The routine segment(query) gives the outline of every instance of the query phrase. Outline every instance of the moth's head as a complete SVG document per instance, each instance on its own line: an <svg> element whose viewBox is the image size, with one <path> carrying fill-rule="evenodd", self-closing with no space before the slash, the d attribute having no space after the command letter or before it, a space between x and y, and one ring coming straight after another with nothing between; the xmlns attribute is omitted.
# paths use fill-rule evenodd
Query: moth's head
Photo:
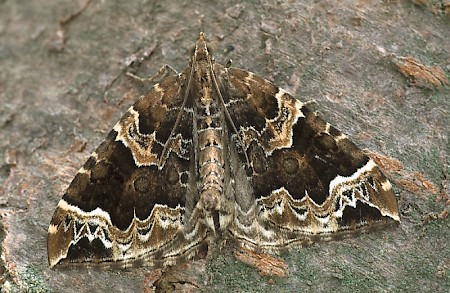
<svg viewBox="0 0 450 293"><path fill-rule="evenodd" d="M195 47L193 54L198 62L198 60L207 59L209 55L210 57L209 49L207 45L205 36L204 35L201 31L196 42Z"/></svg>

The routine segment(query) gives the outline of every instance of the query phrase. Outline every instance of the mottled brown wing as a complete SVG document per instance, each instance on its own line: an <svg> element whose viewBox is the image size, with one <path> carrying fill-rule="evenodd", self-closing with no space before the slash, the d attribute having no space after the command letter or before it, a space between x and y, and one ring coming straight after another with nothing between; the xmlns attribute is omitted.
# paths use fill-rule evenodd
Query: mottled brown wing
<svg viewBox="0 0 450 293"><path fill-rule="evenodd" d="M206 235L204 230L197 226L196 214L194 210L196 189L190 190L191 185L195 185L195 180L190 174L194 167L192 158L193 154L192 111L188 106L181 108L184 96L183 87L184 75L166 78L156 85L130 108L79 171L59 203L51 221L48 232L48 257L51 268L57 264L93 263L112 264L126 267L134 264L153 265L169 265L184 257L188 258L197 253ZM176 134L169 142L163 156L164 147L181 110L181 119L176 129Z"/></svg>
<svg viewBox="0 0 450 293"><path fill-rule="evenodd" d="M232 124L236 127L239 138L234 135L230 151L234 168L236 207L234 225L229 229L245 246L264 248L275 250L293 243L308 243L320 238L330 238L342 232L393 222L399 222L399 217L396 199L389 182L372 160L370 159L343 134L307 108L304 104L266 80L241 69L217 67L220 77L218 83ZM242 168L246 163L247 157L250 164L247 175L244 179Z"/></svg>

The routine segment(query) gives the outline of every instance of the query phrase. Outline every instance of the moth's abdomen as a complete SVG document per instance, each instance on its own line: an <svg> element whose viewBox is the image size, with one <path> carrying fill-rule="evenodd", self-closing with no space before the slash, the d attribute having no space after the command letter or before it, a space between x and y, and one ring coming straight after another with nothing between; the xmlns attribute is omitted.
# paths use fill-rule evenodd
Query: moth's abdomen
<svg viewBox="0 0 450 293"><path fill-rule="evenodd" d="M200 146L199 157L199 169L201 184L201 197L205 208L209 210L218 210L224 182L224 163L223 148L221 142L221 132L222 128L217 128L213 129L207 129L199 133L199 142Z"/></svg>
<svg viewBox="0 0 450 293"><path fill-rule="evenodd" d="M198 114L196 119L198 138L198 148L197 150L198 158L199 186L202 204L208 210L218 210L220 207L220 200L224 184L224 143L222 115L218 101L211 94L208 88L204 88L202 97L197 100L197 110Z"/></svg>

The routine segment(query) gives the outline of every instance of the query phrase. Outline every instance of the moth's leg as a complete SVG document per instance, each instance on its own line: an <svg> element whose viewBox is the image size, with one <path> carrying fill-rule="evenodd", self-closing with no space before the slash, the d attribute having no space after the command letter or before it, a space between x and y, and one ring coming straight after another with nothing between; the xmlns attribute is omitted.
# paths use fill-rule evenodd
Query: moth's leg
<svg viewBox="0 0 450 293"><path fill-rule="evenodd" d="M225 67L226 68L230 68L232 65L232 61L233 63L232 59L230 59L226 62Z"/></svg>
<svg viewBox="0 0 450 293"><path fill-rule="evenodd" d="M311 99L313 100L309 100L305 102L303 102L303 105L308 107L310 105L317 105L317 103L316 99Z"/></svg>
<svg viewBox="0 0 450 293"><path fill-rule="evenodd" d="M127 72L127 76L136 80L143 83L150 82L155 83L153 82L158 82L165 78L166 77L171 76L179 74L178 73L174 68L169 65L166 64L162 67L161 67L157 73L149 77L141 77L134 74L130 72Z"/></svg>

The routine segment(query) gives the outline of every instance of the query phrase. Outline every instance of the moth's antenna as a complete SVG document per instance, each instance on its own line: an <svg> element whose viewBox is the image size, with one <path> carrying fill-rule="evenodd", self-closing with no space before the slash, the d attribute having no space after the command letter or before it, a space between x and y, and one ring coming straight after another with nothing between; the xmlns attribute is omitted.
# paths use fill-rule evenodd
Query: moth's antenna
<svg viewBox="0 0 450 293"><path fill-rule="evenodd" d="M208 64L210 68L211 72L212 79L222 105L224 109L225 114L231 125L233 130L236 134L239 141L243 149L243 153L244 153L247 165L247 167L250 167L250 163L245 149L245 145L233 121L225 104L224 100L217 82L213 68L213 65L211 61L211 58L208 54Z"/></svg>
<svg viewBox="0 0 450 293"><path fill-rule="evenodd" d="M189 95L189 91L191 86L191 82L193 75L194 69L194 65L196 61L196 57L197 51L195 51L192 58L191 63L191 67L190 74L188 80L188 82L183 100L183 102L181 106L181 110L179 112L177 116L177 118L168 138L165 144L159 160L158 166L161 167L163 160L163 159L166 155L167 149L168 151L169 144L175 131L181 120L182 115Z"/></svg>

